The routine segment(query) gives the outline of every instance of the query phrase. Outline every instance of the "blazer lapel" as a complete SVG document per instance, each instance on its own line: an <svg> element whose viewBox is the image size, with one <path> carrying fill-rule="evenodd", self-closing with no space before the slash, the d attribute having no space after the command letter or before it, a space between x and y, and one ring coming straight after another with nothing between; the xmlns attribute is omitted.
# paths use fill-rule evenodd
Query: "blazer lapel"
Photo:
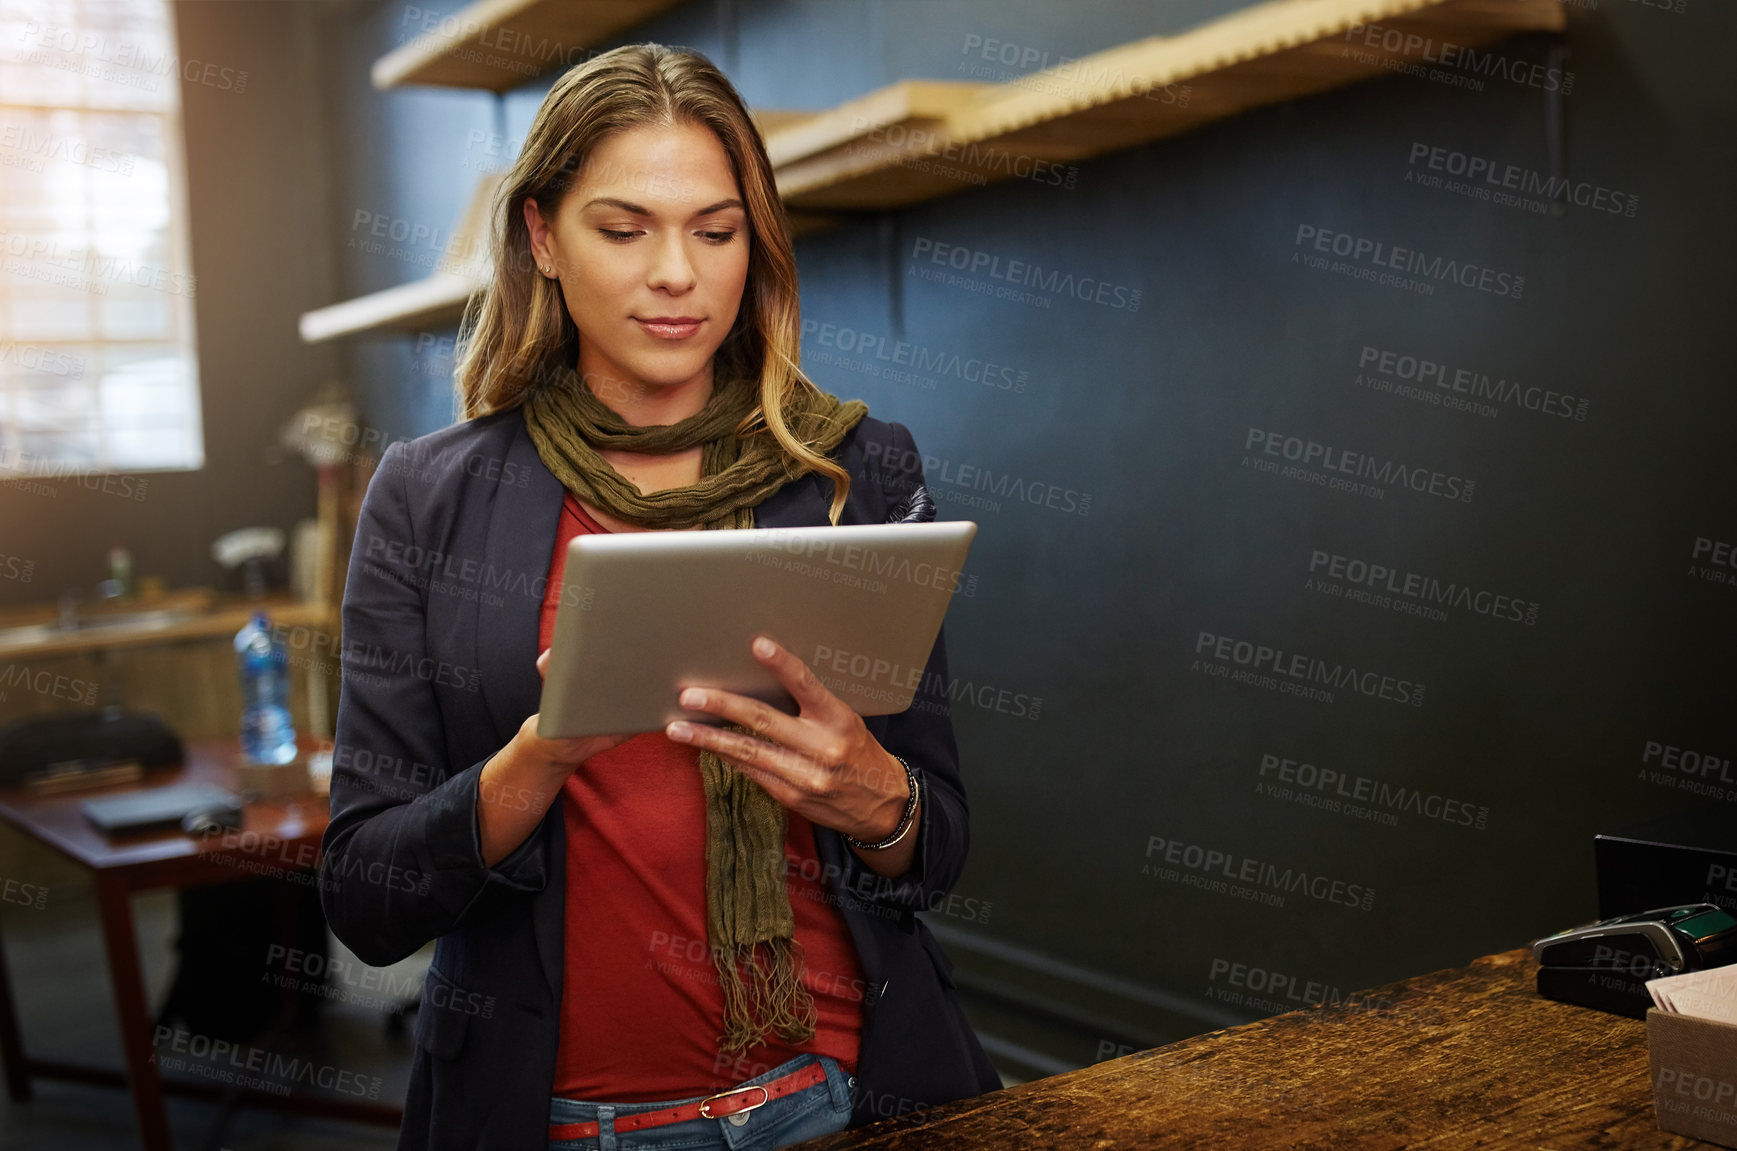
<svg viewBox="0 0 1737 1151"><path fill-rule="evenodd" d="M810 472L797 480L787 484L765 500L755 510L755 528L808 526L827 525L831 491L830 480L823 482L816 473Z"/></svg>
<svg viewBox="0 0 1737 1151"><path fill-rule="evenodd" d="M490 596L477 596L478 664L484 698L496 730L497 748L512 738L526 717L538 711L542 683L536 669L541 605L557 532L563 496L562 486L542 463L520 419L502 468L503 481L495 492L482 560ZM519 475L529 475L523 488L515 482Z"/></svg>

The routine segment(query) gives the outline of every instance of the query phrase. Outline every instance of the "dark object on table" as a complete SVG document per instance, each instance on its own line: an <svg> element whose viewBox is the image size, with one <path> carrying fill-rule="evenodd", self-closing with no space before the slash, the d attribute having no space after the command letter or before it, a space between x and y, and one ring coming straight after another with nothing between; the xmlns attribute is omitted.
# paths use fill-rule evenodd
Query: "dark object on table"
<svg viewBox="0 0 1737 1151"><path fill-rule="evenodd" d="M243 823L242 808L239 804L226 804L190 812L181 821L182 830L193 836L206 836L240 829Z"/></svg>
<svg viewBox="0 0 1737 1151"><path fill-rule="evenodd" d="M1600 919L1630 914L1649 909L1705 902L1737 910L1737 852L1599 834L1594 841Z"/></svg>
<svg viewBox="0 0 1737 1151"><path fill-rule="evenodd" d="M232 793L212 783L198 782L146 789L85 801L80 807L88 820L109 835L152 830L168 827L180 827L189 815L221 809L240 809L241 801Z"/></svg>
<svg viewBox="0 0 1737 1151"><path fill-rule="evenodd" d="M0 786L21 786L33 775L44 775L55 769L64 774L66 765L76 761L93 770L115 764L134 762L146 769L177 764L185 758L182 743L157 715L128 713L117 707L25 720L0 728Z"/></svg>
<svg viewBox="0 0 1737 1151"><path fill-rule="evenodd" d="M144 768L135 761L106 764L94 764L88 761L76 760L55 764L45 769L27 774L24 781L26 788L34 795L45 796L92 790L124 783L136 782L143 777Z"/></svg>
<svg viewBox="0 0 1737 1151"><path fill-rule="evenodd" d="M1549 936L1532 944L1533 956L1541 964L1537 979L1538 992L1545 997L1643 1020L1652 1002L1645 985L1648 980L1725 965L1737 960L1737 918L1713 905L1704 903L1657 909L1603 920Z"/></svg>

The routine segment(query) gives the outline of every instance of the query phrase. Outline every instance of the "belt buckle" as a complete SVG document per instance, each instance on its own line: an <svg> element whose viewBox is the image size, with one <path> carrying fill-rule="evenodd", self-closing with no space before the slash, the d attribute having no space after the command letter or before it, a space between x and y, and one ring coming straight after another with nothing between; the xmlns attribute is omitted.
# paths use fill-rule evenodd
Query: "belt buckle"
<svg viewBox="0 0 1737 1151"><path fill-rule="evenodd" d="M706 1119L717 1119L746 1113L764 1105L769 1101L769 1093L764 1086L755 1085L734 1089L716 1094L701 1101L699 1105L699 1114ZM714 1101L757 1090L762 1094L759 1100L746 1106L715 1114L708 1108Z"/></svg>

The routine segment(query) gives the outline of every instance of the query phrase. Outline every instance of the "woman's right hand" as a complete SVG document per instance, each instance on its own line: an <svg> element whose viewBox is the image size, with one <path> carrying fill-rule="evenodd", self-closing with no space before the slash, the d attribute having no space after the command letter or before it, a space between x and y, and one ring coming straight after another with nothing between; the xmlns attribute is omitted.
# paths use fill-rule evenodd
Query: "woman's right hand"
<svg viewBox="0 0 1737 1151"><path fill-rule="evenodd" d="M482 767L478 801L478 829L482 860L486 867L495 866L528 838L559 795L567 777L585 761L632 738L632 733L594 736L569 739L546 739L537 734L538 714L529 716L506 746ZM536 661L540 677L545 674L549 653L546 649Z"/></svg>
<svg viewBox="0 0 1737 1151"><path fill-rule="evenodd" d="M523 722L512 742L525 744L527 755L546 764L548 771L561 781L582 763L593 756L616 746L632 738L632 734L616 734L564 739L545 739L537 733L539 714L533 714ZM540 678L545 679L550 650L546 649L538 657L536 665Z"/></svg>

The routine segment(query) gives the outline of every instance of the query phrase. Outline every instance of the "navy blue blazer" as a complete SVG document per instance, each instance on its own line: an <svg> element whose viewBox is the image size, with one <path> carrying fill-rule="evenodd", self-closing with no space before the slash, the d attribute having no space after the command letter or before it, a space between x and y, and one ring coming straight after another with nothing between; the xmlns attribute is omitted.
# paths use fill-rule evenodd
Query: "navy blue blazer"
<svg viewBox="0 0 1737 1151"><path fill-rule="evenodd" d="M343 602L343 683L337 723L330 825L324 837L322 899L334 933L367 964L390 965L437 939L415 1028L416 1046L399 1148L544 1151L558 1040L567 893L564 826L557 801L526 842L491 869L481 862L476 815L481 767L539 707L538 623L563 497L515 410L473 420L388 449L364 499ZM911 709L865 720L874 737L920 772L924 793L914 864L905 877L889 881L867 868L832 829L814 828L825 881L849 928L868 986L853 1094L853 1126L1000 1087L999 1079L958 1006L948 958L913 911L937 904L958 880L968 849L968 814L948 708L945 640L938 637ZM922 484L920 457L905 427L865 417L833 454L853 478L841 523L881 523L909 503ZM755 510L758 527L826 524L832 483L812 473L779 489Z"/></svg>

